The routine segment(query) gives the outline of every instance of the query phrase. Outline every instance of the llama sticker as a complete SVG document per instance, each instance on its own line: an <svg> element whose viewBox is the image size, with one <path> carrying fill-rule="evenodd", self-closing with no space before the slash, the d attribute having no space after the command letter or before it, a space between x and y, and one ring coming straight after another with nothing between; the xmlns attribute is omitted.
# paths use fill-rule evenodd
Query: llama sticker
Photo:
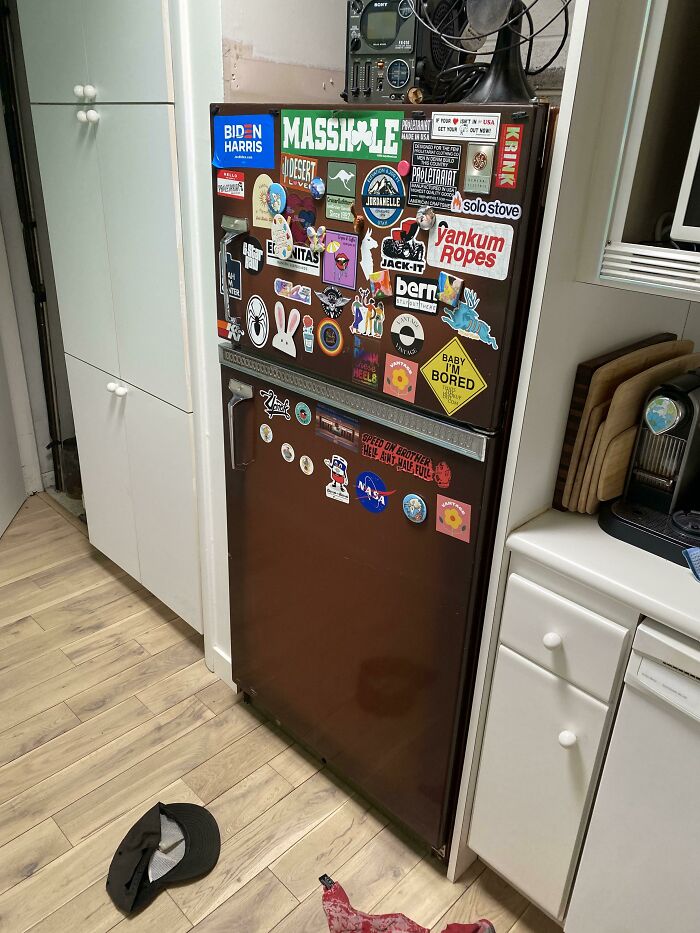
<svg viewBox="0 0 700 933"><path fill-rule="evenodd" d="M378 247L378 242L374 239L372 229L368 227L361 244L361 254L360 265L366 279L369 281L370 277L374 271L374 260L371 252Z"/></svg>

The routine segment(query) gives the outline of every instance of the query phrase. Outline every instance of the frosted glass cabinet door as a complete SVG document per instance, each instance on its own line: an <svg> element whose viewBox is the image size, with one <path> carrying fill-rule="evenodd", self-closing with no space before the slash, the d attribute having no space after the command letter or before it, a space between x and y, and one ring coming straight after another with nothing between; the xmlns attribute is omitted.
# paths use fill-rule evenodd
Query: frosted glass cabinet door
<svg viewBox="0 0 700 933"><path fill-rule="evenodd" d="M103 213L96 138L97 125L77 121L75 113L84 108L47 105L32 105L32 113L59 305L64 348L68 354L89 362L110 373L119 373L109 263Z"/></svg>
<svg viewBox="0 0 700 933"><path fill-rule="evenodd" d="M85 0L84 24L88 67L91 82L97 90L96 102L170 102L174 101L169 37L167 0Z"/></svg>
<svg viewBox="0 0 700 933"><path fill-rule="evenodd" d="M126 412L134 400L129 394L119 395L111 387L124 385L112 376L66 354L66 360L78 447L89 536L91 543L132 576L139 579L139 561L131 491L126 436Z"/></svg>
<svg viewBox="0 0 700 933"><path fill-rule="evenodd" d="M105 227L110 263L112 290L121 375L123 379L184 410L191 410L186 360L185 311L182 290L181 239L174 143L174 109L172 105L97 105L99 122L96 126Z"/></svg>
<svg viewBox="0 0 700 933"><path fill-rule="evenodd" d="M17 4L23 52L28 81L30 100L34 102L57 103L75 103L78 99L73 90L76 85L83 85L89 82L83 27L84 0L18 0Z"/></svg>

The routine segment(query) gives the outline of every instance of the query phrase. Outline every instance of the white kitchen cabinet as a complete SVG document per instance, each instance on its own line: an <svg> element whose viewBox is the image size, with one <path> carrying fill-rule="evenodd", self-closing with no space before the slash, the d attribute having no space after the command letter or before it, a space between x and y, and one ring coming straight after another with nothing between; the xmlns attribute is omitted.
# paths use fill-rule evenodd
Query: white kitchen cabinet
<svg viewBox="0 0 700 933"><path fill-rule="evenodd" d="M135 397L115 393L120 381L103 371L67 355L66 361L80 461L84 500L88 519L89 538L92 544L135 578L139 579L139 559L129 469L129 461L126 436L126 409L135 402Z"/></svg>
<svg viewBox="0 0 700 933"><path fill-rule="evenodd" d="M18 12L31 102L39 103L73 103L77 101L118 102L173 102L173 88L167 0L18 0ZM92 86L94 94L75 94L74 87Z"/></svg>
<svg viewBox="0 0 700 933"><path fill-rule="evenodd" d="M77 122L76 114L85 108L46 105L32 105L32 114L59 306L64 347L67 352L113 374L119 372L108 254L94 124Z"/></svg>
<svg viewBox="0 0 700 933"><path fill-rule="evenodd" d="M93 127L97 147L119 363L122 378L186 411L191 409L186 357L186 322L181 254L182 246L175 156L175 122L173 105L95 105L100 121Z"/></svg>
<svg viewBox="0 0 700 933"><path fill-rule="evenodd" d="M468 844L479 856L552 916L562 916L579 835L583 832L583 817L608 712L605 705L502 645L499 649L490 698Z"/></svg>

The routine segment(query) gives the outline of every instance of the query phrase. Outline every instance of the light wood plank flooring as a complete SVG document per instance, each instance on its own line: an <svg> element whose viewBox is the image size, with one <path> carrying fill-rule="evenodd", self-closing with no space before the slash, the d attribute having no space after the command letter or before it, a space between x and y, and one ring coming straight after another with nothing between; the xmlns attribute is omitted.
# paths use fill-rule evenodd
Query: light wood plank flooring
<svg viewBox="0 0 700 933"><path fill-rule="evenodd" d="M113 929L128 933L149 930L258 933L322 933L326 930L317 877L327 871L344 885L356 907L368 911L401 911L437 932L450 923L489 916L499 933L556 933L557 928L479 862L456 885L448 882L436 864L388 824L385 818L325 771L286 736L244 705L204 665L202 640L161 603L90 546L82 526L43 495L28 500L0 541L0 929L6 933L104 933ZM111 856L128 827L157 800L207 804L220 825L223 843L219 863L209 877L165 892L139 917L125 920L106 897L105 878Z"/></svg>

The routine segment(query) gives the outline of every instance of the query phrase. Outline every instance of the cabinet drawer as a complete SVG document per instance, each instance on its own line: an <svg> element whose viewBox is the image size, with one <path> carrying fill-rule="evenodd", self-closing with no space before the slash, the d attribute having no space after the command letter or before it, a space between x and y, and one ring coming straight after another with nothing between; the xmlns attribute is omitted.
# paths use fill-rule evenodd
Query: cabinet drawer
<svg viewBox="0 0 700 933"><path fill-rule="evenodd" d="M501 645L498 655L488 712L469 837L469 846L497 871L553 916L562 915L571 865L577 854L588 794L607 714L606 706ZM575 735L575 743L568 748L560 744L565 730Z"/></svg>
<svg viewBox="0 0 700 933"><path fill-rule="evenodd" d="M570 682L606 702L610 698L628 633L626 629L516 574L511 574L508 581L500 631L500 641Z"/></svg>

